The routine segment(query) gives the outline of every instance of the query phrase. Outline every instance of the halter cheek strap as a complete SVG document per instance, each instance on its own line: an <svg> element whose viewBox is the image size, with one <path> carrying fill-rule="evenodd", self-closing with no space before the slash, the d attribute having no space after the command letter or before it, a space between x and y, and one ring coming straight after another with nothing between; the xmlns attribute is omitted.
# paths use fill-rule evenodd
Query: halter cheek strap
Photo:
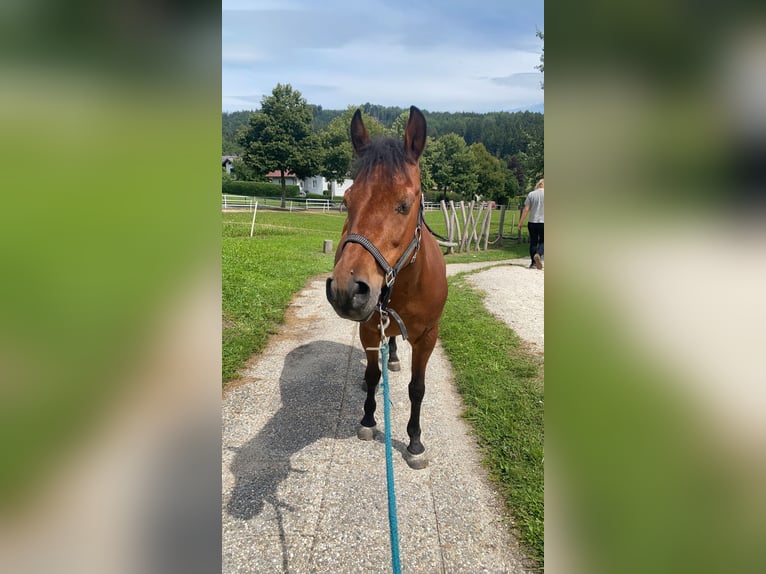
<svg viewBox="0 0 766 574"><path fill-rule="evenodd" d="M375 259L385 273L385 284L381 291L381 295L377 307L381 315L389 314L393 317L400 329L403 339L407 341L407 333L405 325L399 315L393 310L388 307L396 277L401 269L415 261L420 247L421 233L423 218L423 208L422 200L415 234L408 247L392 267L385 258L370 240L361 234L348 234L343 242L342 247L349 243L357 243L366 249Z"/></svg>

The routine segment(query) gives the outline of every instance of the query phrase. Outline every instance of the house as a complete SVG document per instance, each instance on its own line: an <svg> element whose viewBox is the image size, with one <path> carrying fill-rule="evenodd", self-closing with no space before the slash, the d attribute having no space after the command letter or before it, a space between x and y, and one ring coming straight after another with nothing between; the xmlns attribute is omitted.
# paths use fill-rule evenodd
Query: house
<svg viewBox="0 0 766 574"><path fill-rule="evenodd" d="M266 174L266 178L272 183L281 185L281 172L278 170L272 171ZM285 172L285 185L300 185L299 182L300 181L296 175L290 172Z"/></svg>
<svg viewBox="0 0 766 574"><path fill-rule="evenodd" d="M304 178L300 183L302 194L318 194L323 195L327 187L324 178L321 176L311 176L313 177Z"/></svg>
<svg viewBox="0 0 766 574"><path fill-rule="evenodd" d="M353 185L353 180L346 178L340 185L335 181L329 182L329 187L332 197L344 197L345 191Z"/></svg>
<svg viewBox="0 0 766 574"><path fill-rule="evenodd" d="M231 174L233 169L233 165L234 161L239 159L239 155L222 155L222 168L226 170L227 173Z"/></svg>
<svg viewBox="0 0 766 574"><path fill-rule="evenodd" d="M318 175L301 179L291 172L285 172L285 181L286 185L298 185L301 191L301 195L312 194L316 194L323 195L329 188L331 197L342 197L347 189L353 184L353 180L346 178L341 185L334 181L327 182L324 177ZM281 184L279 171L271 171L266 176L271 183L277 184Z"/></svg>

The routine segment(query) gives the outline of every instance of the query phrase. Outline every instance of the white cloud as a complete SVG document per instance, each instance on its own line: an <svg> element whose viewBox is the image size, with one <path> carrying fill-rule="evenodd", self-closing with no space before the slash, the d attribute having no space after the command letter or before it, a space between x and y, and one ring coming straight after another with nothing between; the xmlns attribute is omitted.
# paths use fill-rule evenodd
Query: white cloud
<svg viewBox="0 0 766 574"><path fill-rule="evenodd" d="M434 29L435 18L413 10L406 27L401 26L404 10L383 10L378 18L359 20L359 6L342 13L336 2L333 9L330 4L317 5L329 11L303 12L292 20L294 33L281 32L277 43L273 22L291 20L283 15L224 18L223 79L224 109L236 109L244 95L270 93L276 83L288 83L302 92L309 102L336 109L365 102L406 107L413 104L431 111L482 111L509 110L541 103L544 96L538 85L543 76L534 70L539 63L541 44L535 37L536 24L527 25L528 31L512 37L507 29L499 42L487 41L488 29L466 28L460 37ZM450 30L465 24L453 17ZM327 25L325 18L338 17L334 25ZM423 27L423 35L411 33L418 26ZM516 21L516 28L526 29ZM485 9L484 19L491 16ZM474 43L470 38L483 38Z"/></svg>

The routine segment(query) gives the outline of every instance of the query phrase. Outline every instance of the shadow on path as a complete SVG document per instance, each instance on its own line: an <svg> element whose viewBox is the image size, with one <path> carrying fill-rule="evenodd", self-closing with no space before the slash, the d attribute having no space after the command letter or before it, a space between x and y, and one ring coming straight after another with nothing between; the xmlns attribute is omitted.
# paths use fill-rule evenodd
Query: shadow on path
<svg viewBox="0 0 766 574"><path fill-rule="evenodd" d="M281 509L294 510L287 501L278 500L277 491L280 484L292 472L305 472L291 468L290 458L322 437L345 438L354 435L357 415L353 414L353 420L343 420L343 408L344 400L358 402L360 419L364 395L358 383L363 378L365 357L361 349L329 341L314 341L294 349L286 357L279 380L281 407L255 437L238 449L230 468L236 480L227 507L228 513L238 519L247 520L259 515L267 502L276 509L281 531Z"/></svg>

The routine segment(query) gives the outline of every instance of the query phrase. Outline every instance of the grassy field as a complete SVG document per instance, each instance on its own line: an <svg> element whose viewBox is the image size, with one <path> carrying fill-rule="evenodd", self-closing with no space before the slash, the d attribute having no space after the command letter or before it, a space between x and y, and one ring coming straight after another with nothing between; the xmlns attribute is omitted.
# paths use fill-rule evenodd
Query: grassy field
<svg viewBox="0 0 766 574"><path fill-rule="evenodd" d="M337 242L345 217L337 214L264 212L258 214L254 237L249 237L252 213L225 213L223 218L222 261L222 306L224 327L222 344L223 382L233 379L248 357L264 348L269 336L283 320L286 307L295 293L302 288L309 277L332 270L334 255L322 253L323 239L332 239Z"/></svg>
<svg viewBox="0 0 766 574"><path fill-rule="evenodd" d="M441 324L441 338L454 369L458 385L467 407L466 417L476 429L489 471L507 500L529 554L543 564L543 389L542 360L526 353L513 333L485 311L481 298L458 277L450 280L450 293ZM346 215L335 213L292 213L263 211L258 213L254 237L249 237L252 213L223 213L223 382L232 380L248 358L264 348L270 335L283 320L287 303L311 276L332 271L334 255L322 253L322 240L331 239L336 246ZM506 242L506 246L492 248L489 252L459 254L446 257L448 262L497 260L527 256L528 245ZM443 231L444 223L440 212L427 213L428 223L438 232Z"/></svg>

